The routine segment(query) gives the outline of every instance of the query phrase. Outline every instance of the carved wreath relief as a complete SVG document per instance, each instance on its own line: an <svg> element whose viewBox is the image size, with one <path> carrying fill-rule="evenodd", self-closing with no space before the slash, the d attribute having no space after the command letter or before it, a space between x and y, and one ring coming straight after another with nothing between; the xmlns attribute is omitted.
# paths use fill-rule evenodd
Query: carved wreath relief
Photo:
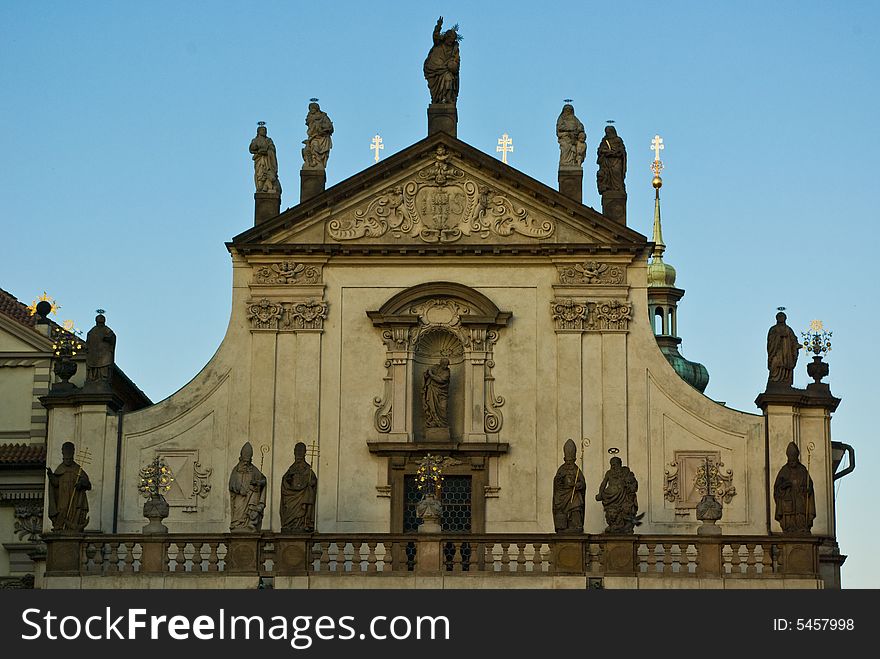
<svg viewBox="0 0 880 659"><path fill-rule="evenodd" d="M479 185L449 162L449 154L445 146L439 145L435 151L433 164L419 171L413 179L387 190L364 206L328 223L328 232L331 238L341 241L367 237L379 237L389 233L393 238L416 237L427 243L449 243L457 241L463 236L477 236L484 239L492 235L506 237L515 233L543 240L552 235L555 227L551 220L532 218L526 209L518 208L503 194L484 185Z"/></svg>
<svg viewBox="0 0 880 659"><path fill-rule="evenodd" d="M626 301L616 300L601 300L597 301L583 300L577 300L573 298L562 298L551 301L552 317L556 324L556 330L587 331L628 330L628 323L632 318L632 304Z"/></svg>
<svg viewBox="0 0 880 659"><path fill-rule="evenodd" d="M322 277L321 268L318 266L290 261L285 261L255 267L254 282L260 284L279 284L283 285L298 284L303 284L307 285L320 283Z"/></svg>
<svg viewBox="0 0 880 659"><path fill-rule="evenodd" d="M558 266L559 281L563 284L593 284L616 285L623 284L625 268L619 265L613 264L601 263L594 261L585 261L584 263Z"/></svg>

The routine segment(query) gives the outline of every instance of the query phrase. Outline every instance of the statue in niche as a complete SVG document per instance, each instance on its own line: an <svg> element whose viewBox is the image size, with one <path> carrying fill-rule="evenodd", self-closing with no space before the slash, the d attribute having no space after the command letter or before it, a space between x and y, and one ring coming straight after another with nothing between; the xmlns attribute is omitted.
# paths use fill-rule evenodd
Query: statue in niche
<svg viewBox="0 0 880 659"><path fill-rule="evenodd" d="M441 358L438 364L432 365L425 371L422 392L424 420L426 435L437 436L444 435L448 440L449 431L448 408L449 390L451 375L448 358ZM435 429L440 431L431 432Z"/></svg>
<svg viewBox="0 0 880 659"><path fill-rule="evenodd" d="M604 510L607 526L604 533L623 534L632 534L635 526L640 525L644 514L637 515L638 507L637 498L638 482L630 469L622 465L622 460L615 456L610 459L610 468L606 473L595 498L602 503Z"/></svg>
<svg viewBox="0 0 880 659"><path fill-rule="evenodd" d="M54 472L47 466L47 476L49 483L48 515L52 522L54 532L72 532L81 533L89 523L89 508L86 492L92 489L89 477L80 464L74 461L75 445L69 441L62 444L62 462Z"/></svg>
<svg viewBox="0 0 880 659"><path fill-rule="evenodd" d="M242 447L238 464L234 467L230 476L229 485L231 508L231 519L230 530L236 532L258 532L261 528L266 499L266 491L267 479L253 463L253 446L247 441Z"/></svg>
<svg viewBox="0 0 880 659"><path fill-rule="evenodd" d="M257 193L264 193L281 194L281 187L278 177L278 165L275 146L273 140L267 136L267 130L263 122L259 122L256 137L252 139L249 148L250 153L253 154L255 187Z"/></svg>
<svg viewBox="0 0 880 659"><path fill-rule="evenodd" d="M303 169L325 170L332 145L331 135L335 132L332 122L326 113L321 110L318 102L311 102L305 121L307 128L307 139L303 141L304 146L302 153L304 164Z"/></svg>
<svg viewBox="0 0 880 659"><path fill-rule="evenodd" d="M773 494L776 507L775 518L780 524L784 533L806 535L811 534L811 529L816 512L813 483L807 469L799 460L800 451L794 442L790 442L786 451L788 461L780 470L774 483Z"/></svg>
<svg viewBox="0 0 880 659"><path fill-rule="evenodd" d="M436 24L433 33L433 45L427 56L423 67L424 75L428 84L432 103L443 104L456 104L459 90L459 70L460 64L459 43L461 39L457 24L445 32L442 32L443 18L441 15Z"/></svg>
<svg viewBox="0 0 880 659"><path fill-rule="evenodd" d="M793 373L797 362L800 343L794 332L786 323L787 315L780 311L776 316L777 323L769 329L767 340L768 366L769 373L768 380L768 387L772 386L793 387Z"/></svg>
<svg viewBox="0 0 880 659"><path fill-rule="evenodd" d="M294 461L282 478L280 507L281 529L283 533L302 533L315 531L315 506L317 486L317 477L310 464L305 460L306 446L303 442L298 442L294 448Z"/></svg>
<svg viewBox="0 0 880 659"><path fill-rule="evenodd" d="M597 184L600 195L609 192L625 192L625 179L627 164L627 157L623 140L618 136L615 126L606 126L604 138L600 141L597 152L597 162L599 166L597 174Z"/></svg>
<svg viewBox="0 0 880 659"><path fill-rule="evenodd" d="M568 439L563 447L564 463L557 471L553 483L553 514L556 533L582 533L584 525L585 497L586 484L584 475L576 461L577 448L572 440Z"/></svg>
<svg viewBox="0 0 880 659"><path fill-rule="evenodd" d="M105 318L104 314L98 314L95 319L96 325L87 333L86 344L87 351L86 362L87 373L86 378L86 385L109 388L115 354L116 335L105 323Z"/></svg>
<svg viewBox="0 0 880 659"><path fill-rule="evenodd" d="M575 116L573 105L565 103L556 124L556 132L560 149L559 167L581 167L586 154L586 138L584 124Z"/></svg>

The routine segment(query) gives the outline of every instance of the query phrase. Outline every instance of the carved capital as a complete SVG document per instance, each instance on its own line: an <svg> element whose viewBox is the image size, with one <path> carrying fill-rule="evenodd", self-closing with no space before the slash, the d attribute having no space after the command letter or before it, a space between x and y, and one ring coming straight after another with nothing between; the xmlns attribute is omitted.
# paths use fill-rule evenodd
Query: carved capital
<svg viewBox="0 0 880 659"><path fill-rule="evenodd" d="M303 301L291 303L289 307L285 326L297 330L322 330L324 321L327 317L328 309L327 303L322 300L311 299Z"/></svg>
<svg viewBox="0 0 880 659"><path fill-rule="evenodd" d="M263 298L257 302L249 301L247 304L247 319L250 321L252 329L277 330L283 313L283 307L281 303L273 302L266 298Z"/></svg>
<svg viewBox="0 0 880 659"><path fill-rule="evenodd" d="M591 331L627 331L629 322L632 318L632 304L626 301L618 300L600 300L596 301L571 298L557 298L551 302L551 312L557 331L572 331L576 332Z"/></svg>

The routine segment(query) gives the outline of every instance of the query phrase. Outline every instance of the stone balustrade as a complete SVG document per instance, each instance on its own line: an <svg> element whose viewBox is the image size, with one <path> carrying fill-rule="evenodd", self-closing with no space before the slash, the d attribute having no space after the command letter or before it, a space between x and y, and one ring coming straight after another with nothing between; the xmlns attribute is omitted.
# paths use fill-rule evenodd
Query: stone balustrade
<svg viewBox="0 0 880 659"><path fill-rule="evenodd" d="M422 577L464 578L468 576L516 578L586 577L589 584L598 585L610 578L637 578L640 585L645 579L685 580L689 579L756 580L790 579L822 581L819 570L819 537L602 535L510 534L430 535L374 534L321 534L283 535L266 532L258 534L172 534L161 536L134 534L47 535L46 577L50 588L54 577L160 576L166 579L180 576L209 578L228 575L269 581L279 577Z"/></svg>

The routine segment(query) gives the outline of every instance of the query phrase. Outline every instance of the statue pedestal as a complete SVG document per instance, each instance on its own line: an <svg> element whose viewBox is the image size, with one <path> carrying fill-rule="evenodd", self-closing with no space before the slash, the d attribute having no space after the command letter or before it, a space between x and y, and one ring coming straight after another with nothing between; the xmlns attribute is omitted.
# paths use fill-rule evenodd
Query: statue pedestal
<svg viewBox="0 0 880 659"><path fill-rule="evenodd" d="M576 166L560 166L558 172L559 192L581 204L583 200L583 171L582 167Z"/></svg>
<svg viewBox="0 0 880 659"><path fill-rule="evenodd" d="M279 194L273 193L262 193L258 192L254 194L255 206L254 223L257 225L264 221L280 214L280 208L281 198Z"/></svg>
<svg viewBox="0 0 880 659"><path fill-rule="evenodd" d="M440 522L442 514L442 504L434 495L426 494L422 500L417 504L416 515L424 521L418 528L418 533L441 533L442 530Z"/></svg>
<svg viewBox="0 0 880 659"><path fill-rule="evenodd" d="M626 204L627 196L625 192L608 191L602 194L602 214L608 218L621 224L626 226Z"/></svg>
<svg viewBox="0 0 880 659"><path fill-rule="evenodd" d="M301 171L301 185L300 204L321 193L325 190L326 180L326 171L322 169L307 169L303 168Z"/></svg>
<svg viewBox="0 0 880 659"><path fill-rule="evenodd" d="M457 109L455 104L447 104L433 103L428 106L427 112L428 122L428 135L440 132L444 132L454 137L457 137Z"/></svg>
<svg viewBox="0 0 880 659"><path fill-rule="evenodd" d="M169 506L163 495L156 495L145 502L143 509L143 516L150 521L142 530L142 534L166 534L170 531L161 521L169 516Z"/></svg>
<svg viewBox="0 0 880 659"><path fill-rule="evenodd" d="M450 441L450 430L447 426L446 428L425 428L424 437L425 441L435 442L434 441L446 442Z"/></svg>

